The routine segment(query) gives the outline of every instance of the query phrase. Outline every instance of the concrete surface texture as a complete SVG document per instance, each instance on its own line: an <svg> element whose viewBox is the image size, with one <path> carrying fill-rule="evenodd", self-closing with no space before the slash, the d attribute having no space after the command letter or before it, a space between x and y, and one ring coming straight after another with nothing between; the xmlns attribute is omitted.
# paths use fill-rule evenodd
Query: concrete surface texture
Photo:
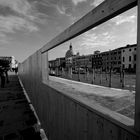
<svg viewBox="0 0 140 140"><path fill-rule="evenodd" d="M57 89L62 91L66 93L71 95L76 96L79 98L82 98L92 103L96 103L108 108L113 111L115 111L121 114L131 118L133 119L134 117L134 111L135 95L135 91L131 91L127 90L118 89L106 87L95 85L79 82L65 79L52 76L49 76L50 82L48 83Z"/></svg>

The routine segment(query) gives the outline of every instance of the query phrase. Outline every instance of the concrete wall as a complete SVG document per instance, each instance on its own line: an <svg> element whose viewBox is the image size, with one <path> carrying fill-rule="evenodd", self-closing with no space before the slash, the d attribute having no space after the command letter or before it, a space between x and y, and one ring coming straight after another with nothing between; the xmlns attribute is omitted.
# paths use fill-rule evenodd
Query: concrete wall
<svg viewBox="0 0 140 140"><path fill-rule="evenodd" d="M39 50L22 63L19 67L19 75L28 94L35 108L43 127L45 130L49 140L139 140L139 134L135 132L133 128L134 122L128 118L125 117L118 114L114 114L105 108L98 106L93 106L79 99L74 98L58 91L52 87L44 83L42 79L42 74L43 76L42 70L44 66L42 63L43 56L42 58L41 50Z"/></svg>

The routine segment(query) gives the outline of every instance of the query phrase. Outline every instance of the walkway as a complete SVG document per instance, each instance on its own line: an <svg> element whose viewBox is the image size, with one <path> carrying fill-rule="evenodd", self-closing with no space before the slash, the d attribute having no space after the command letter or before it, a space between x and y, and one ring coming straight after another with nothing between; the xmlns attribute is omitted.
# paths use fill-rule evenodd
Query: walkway
<svg viewBox="0 0 140 140"><path fill-rule="evenodd" d="M37 140L41 140L40 133L41 132L36 129L37 127L37 118L36 118L33 110L31 109L30 104L27 100L22 88L18 79L18 76L13 74L10 74L9 79L10 77L10 83L6 84L5 88L0 88L0 140L25 140L30 139Z"/></svg>
<svg viewBox="0 0 140 140"><path fill-rule="evenodd" d="M49 76L49 84L54 88L55 88L61 92L68 95L73 96L73 98L77 98L85 101L88 103L94 104L98 104L111 110L117 112L130 118L134 119L134 115L135 107L134 108L135 100L135 91L131 91L127 90L118 89L106 87L79 82L65 79L53 76Z"/></svg>

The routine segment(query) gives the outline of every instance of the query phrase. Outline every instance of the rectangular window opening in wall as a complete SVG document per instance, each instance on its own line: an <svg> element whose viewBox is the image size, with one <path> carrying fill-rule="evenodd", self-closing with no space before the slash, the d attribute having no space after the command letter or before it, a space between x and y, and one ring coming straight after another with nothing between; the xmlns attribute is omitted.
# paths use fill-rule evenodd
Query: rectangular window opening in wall
<svg viewBox="0 0 140 140"><path fill-rule="evenodd" d="M136 28L137 7L135 7L118 16L113 18L110 20L75 37L63 43L55 43L60 45L51 49L47 51L49 52L42 53L42 76L43 82L46 81L53 85L53 87L58 88L58 90L70 95L72 94L78 97L77 94L84 99L88 100L91 102L96 98L102 106L107 106L109 109L132 119L134 119L134 108L130 102L132 96L126 99L124 95L126 90L131 96L135 91L136 65L133 61L133 55L135 61L134 48L136 48L136 32L133 32L133 39L132 36L132 30L130 30L130 27L134 28L133 31L135 31L137 27ZM125 107L130 104L133 109L127 114L125 111ZM133 22L126 22L129 20L125 17L133 18ZM65 33L63 37L68 35L69 31ZM98 86L103 88L98 88L99 91L96 91ZM116 99L116 96L121 99L119 100ZM116 102L116 104L111 103L111 101ZM80 28L76 28L74 32ZM96 94L100 91L100 95ZM60 40L64 40L61 37ZM121 88L123 90L117 90ZM105 99L105 93L107 97ZM108 104L112 104L109 107ZM130 109L129 106L127 111ZM118 106L121 104L123 106ZM115 92L113 96L114 90ZM105 92L106 88L106 94Z"/></svg>

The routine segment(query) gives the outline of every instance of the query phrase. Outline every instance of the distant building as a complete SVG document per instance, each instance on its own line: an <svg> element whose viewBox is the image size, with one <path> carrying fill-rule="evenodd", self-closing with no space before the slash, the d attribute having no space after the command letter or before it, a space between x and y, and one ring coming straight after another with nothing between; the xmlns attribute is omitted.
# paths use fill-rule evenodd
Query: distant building
<svg viewBox="0 0 140 140"><path fill-rule="evenodd" d="M61 74L62 69L66 68L65 67L65 57L60 57L62 58L57 58L54 60L50 60L49 63L50 74L53 73L55 73L56 76L57 74L57 76Z"/></svg>
<svg viewBox="0 0 140 140"><path fill-rule="evenodd" d="M57 76L61 75L62 70L65 66L65 57L60 57L62 58L56 58L56 59L55 63L56 67L55 69L56 73Z"/></svg>
<svg viewBox="0 0 140 140"><path fill-rule="evenodd" d="M135 44L133 45L127 45L126 47L122 47L121 49L122 53L121 51L122 55L122 59L121 57L122 61L122 68L126 70L124 71L135 72L136 70L136 49L137 45Z"/></svg>
<svg viewBox="0 0 140 140"><path fill-rule="evenodd" d="M110 67L110 52L108 51L100 53L102 54L102 70L104 71L108 71Z"/></svg>
<svg viewBox="0 0 140 140"><path fill-rule="evenodd" d="M84 68L92 69L92 55L91 54L89 55L83 55L81 56L77 55L73 57L73 66L76 70L78 68L82 68L86 69Z"/></svg>
<svg viewBox="0 0 140 140"><path fill-rule="evenodd" d="M89 70L96 69L101 69L104 71L109 71L111 67L112 72L113 71L115 71L119 72L123 70L124 70L127 72L135 72L136 70L136 44L130 45L124 46L126 47L121 47L116 49L104 52L96 51L95 50L94 54L84 55L80 56L78 52L75 56L73 53L72 46L70 43L69 49L66 53L65 57L61 58L57 58L56 60L50 61L50 65L52 69L57 69L58 72L62 67L65 68L71 76L72 72L72 69L83 68L88 68Z"/></svg>
<svg viewBox="0 0 140 140"><path fill-rule="evenodd" d="M86 67L90 70L92 69L92 59L93 55L91 54L87 55L85 57L87 61L86 63Z"/></svg>
<svg viewBox="0 0 140 140"><path fill-rule="evenodd" d="M126 45L128 46L118 48L110 51L100 53L102 54L102 64L103 70L108 70L111 66L111 68L113 71L117 71L124 70L128 72L135 72L136 70L136 44L132 44L134 45Z"/></svg>
<svg viewBox="0 0 140 140"><path fill-rule="evenodd" d="M52 74L55 75L56 74L55 70L56 72L56 59L54 60L50 60L49 63L49 74L52 75Z"/></svg>
<svg viewBox="0 0 140 140"><path fill-rule="evenodd" d="M51 70L55 70L56 66L56 62L55 61L57 60L50 60L49 63L49 67Z"/></svg>
<svg viewBox="0 0 140 140"><path fill-rule="evenodd" d="M71 44L70 43L69 49L66 53L65 55L66 67L67 68L72 67L72 63L73 59L72 61L74 54L73 53L73 49Z"/></svg>
<svg viewBox="0 0 140 140"><path fill-rule="evenodd" d="M69 73L67 73L69 78L72 78L72 74L73 60L73 55L74 57L73 51L72 44L70 44L69 49L66 53L65 55L66 69L66 71Z"/></svg>
<svg viewBox="0 0 140 140"><path fill-rule="evenodd" d="M101 51L98 50L94 51L94 55L100 54L100 52Z"/></svg>
<svg viewBox="0 0 140 140"><path fill-rule="evenodd" d="M102 54L98 52L99 53L94 53L93 57L92 58L92 68L94 69L98 69L102 68Z"/></svg>
<svg viewBox="0 0 140 140"><path fill-rule="evenodd" d="M112 71L118 71L118 73L121 69L121 64L122 66L121 61L121 48L118 48L111 51L111 67Z"/></svg>

